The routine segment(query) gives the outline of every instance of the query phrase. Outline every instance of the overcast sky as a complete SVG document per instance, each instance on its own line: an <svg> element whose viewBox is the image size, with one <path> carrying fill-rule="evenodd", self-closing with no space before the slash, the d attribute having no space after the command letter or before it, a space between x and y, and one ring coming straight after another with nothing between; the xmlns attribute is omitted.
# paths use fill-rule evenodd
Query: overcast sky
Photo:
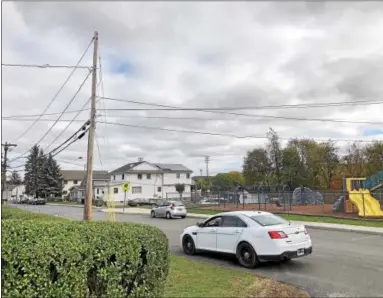
<svg viewBox="0 0 383 298"><path fill-rule="evenodd" d="M317 103L370 100L383 102L383 3L365 2L310 3L300 2L270 2L258 2L188 2L151 2L139 3L129 2L2 3L2 63L48 64L75 65L89 43L95 30L99 31L100 53L104 88L99 87L98 96L184 107L243 107L288 104ZM204 155L211 155L210 173L242 169L242 161L246 151L264 144L265 138L239 138L145 129L98 123L96 131L99 150L95 145L95 169L111 170L142 157L149 162L182 163L199 175L202 168L205 172ZM146 108L150 106L113 101L104 99L97 102L99 121L117 122L131 125L247 136L265 137L269 127L273 127L282 138L299 137L370 140L383 138L382 125L309 121L296 121L263 117L251 117L192 111L106 111L101 109ZM41 114L70 73L71 69L50 69L2 67L2 117ZM257 115L378 122L383 121L383 104L366 104L355 106L342 106L302 109L250 109L231 112ZM23 138L17 139L32 122L2 119L2 141L17 142L18 147L8 155L11 159L26 151L43 136L54 122L40 121ZM87 75L87 69L78 69L46 113L62 112ZM58 155L62 169L80 169L86 158L86 137ZM80 109L90 97L90 78L69 107L68 111ZM59 122L40 144L45 149L62 131L69 122ZM47 151L62 143L81 126L81 122L74 122ZM91 65L93 52L89 49L81 65ZM76 118L84 121L90 117L87 109ZM68 112L61 119L70 120L76 115ZM21 159L10 164L14 167L23 163ZM43 117L43 119L57 119L57 115Z"/></svg>

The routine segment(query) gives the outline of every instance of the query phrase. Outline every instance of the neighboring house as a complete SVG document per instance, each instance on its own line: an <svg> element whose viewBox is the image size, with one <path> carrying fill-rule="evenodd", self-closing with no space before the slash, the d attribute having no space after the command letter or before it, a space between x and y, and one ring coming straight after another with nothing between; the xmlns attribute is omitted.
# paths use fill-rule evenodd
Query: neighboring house
<svg viewBox="0 0 383 298"><path fill-rule="evenodd" d="M62 170L63 182L63 197L68 196L73 200L77 200L81 201L85 194L85 185L86 171L66 170ZM101 183L106 184L109 180L109 173L106 171L93 171L93 181L94 193L100 193L100 187L97 186Z"/></svg>
<svg viewBox="0 0 383 298"><path fill-rule="evenodd" d="M131 186L129 191L127 194L128 199L154 199L179 198L179 195L176 190L175 185L179 183L185 184L184 198L190 197L192 181L191 176L192 171L186 167L180 164L168 164L152 163L144 161L138 161L140 162L130 163L111 172L110 175L111 180L110 184L112 200L115 201L123 202L124 198L124 193L121 188L122 183L126 181L130 182Z"/></svg>
<svg viewBox="0 0 383 298"><path fill-rule="evenodd" d="M25 185L17 185L12 188L11 195L12 200L19 200L24 196L25 192Z"/></svg>

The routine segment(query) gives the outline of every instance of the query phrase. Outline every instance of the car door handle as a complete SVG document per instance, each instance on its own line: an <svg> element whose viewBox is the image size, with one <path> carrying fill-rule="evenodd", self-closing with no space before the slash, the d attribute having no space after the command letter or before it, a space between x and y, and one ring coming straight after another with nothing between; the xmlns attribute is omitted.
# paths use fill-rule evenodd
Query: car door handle
<svg viewBox="0 0 383 298"><path fill-rule="evenodd" d="M233 231L236 233L240 233L242 231L238 230Z"/></svg>
<svg viewBox="0 0 383 298"><path fill-rule="evenodd" d="M214 228L211 229L212 232L216 232L216 229Z"/></svg>

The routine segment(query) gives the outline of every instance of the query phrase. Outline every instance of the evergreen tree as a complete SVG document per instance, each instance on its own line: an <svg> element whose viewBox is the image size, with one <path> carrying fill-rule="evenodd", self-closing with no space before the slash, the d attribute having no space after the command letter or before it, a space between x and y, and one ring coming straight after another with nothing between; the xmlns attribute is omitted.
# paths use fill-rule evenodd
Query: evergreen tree
<svg viewBox="0 0 383 298"><path fill-rule="evenodd" d="M9 179L7 183L11 185L18 185L22 184L22 180L19 174L15 169L11 174L11 177Z"/></svg>
<svg viewBox="0 0 383 298"><path fill-rule="evenodd" d="M36 145L31 148L31 149L25 165L25 174L24 178L25 188L25 193L32 196L37 197L38 193L39 183L39 177L38 173L39 161L39 147Z"/></svg>
<svg viewBox="0 0 383 298"><path fill-rule="evenodd" d="M47 159L46 157L44 168L43 177L44 177L42 185L44 186L42 188L47 197L48 196L61 196L63 187L62 180L63 180L60 168L56 161L54 159L50 154Z"/></svg>

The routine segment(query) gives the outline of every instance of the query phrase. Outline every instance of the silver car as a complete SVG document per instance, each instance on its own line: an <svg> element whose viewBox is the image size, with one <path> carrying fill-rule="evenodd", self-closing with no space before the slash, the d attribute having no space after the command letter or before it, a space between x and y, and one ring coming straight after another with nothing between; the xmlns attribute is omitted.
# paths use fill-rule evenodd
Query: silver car
<svg viewBox="0 0 383 298"><path fill-rule="evenodd" d="M174 217L178 217L185 218L187 214L187 212L186 208L183 204L182 202L174 201L167 201L165 202L160 204L153 207L151 211L151 216L152 218L159 217L164 217L168 219L170 219Z"/></svg>

